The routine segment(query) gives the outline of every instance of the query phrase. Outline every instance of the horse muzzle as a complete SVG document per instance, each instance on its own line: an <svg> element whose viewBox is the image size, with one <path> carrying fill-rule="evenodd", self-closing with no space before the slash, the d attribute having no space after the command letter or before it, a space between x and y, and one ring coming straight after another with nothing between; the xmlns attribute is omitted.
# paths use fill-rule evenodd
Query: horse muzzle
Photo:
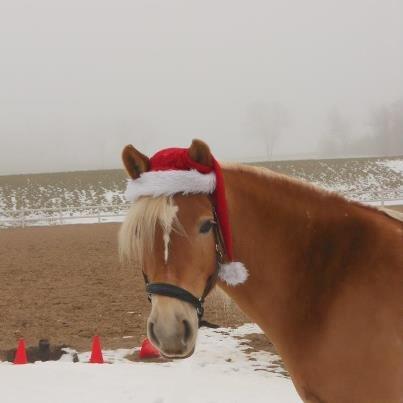
<svg viewBox="0 0 403 403"><path fill-rule="evenodd" d="M158 348L163 356L170 358L185 358L191 355L194 350L197 336L198 326L198 319L196 311L193 306L189 303L169 297L154 295L152 298L152 309L148 319L147 328L148 337L154 346Z"/></svg>

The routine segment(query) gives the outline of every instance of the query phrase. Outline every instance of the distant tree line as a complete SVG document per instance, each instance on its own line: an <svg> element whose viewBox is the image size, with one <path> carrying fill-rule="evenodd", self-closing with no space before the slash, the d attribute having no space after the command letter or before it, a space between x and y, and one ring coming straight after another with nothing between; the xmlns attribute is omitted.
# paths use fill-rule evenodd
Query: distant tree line
<svg viewBox="0 0 403 403"><path fill-rule="evenodd" d="M326 158L333 158L355 156L394 156L403 155L403 98L390 104L380 106L372 110L368 115L365 130L361 133L357 133L350 121L336 106L330 110L323 125L324 129L318 141L317 155ZM265 154L270 162L273 158L273 153L289 127L292 120L289 110L282 104L278 102L254 102L248 106L246 117L247 132L258 140L261 145L261 154Z"/></svg>
<svg viewBox="0 0 403 403"><path fill-rule="evenodd" d="M366 134L354 138L348 119L342 115L337 108L332 109L328 115L325 132L319 143L319 152L327 157L337 157L354 155L379 156L392 156L403 155L403 98L388 105L383 105L376 108L371 112L368 121L368 129Z"/></svg>

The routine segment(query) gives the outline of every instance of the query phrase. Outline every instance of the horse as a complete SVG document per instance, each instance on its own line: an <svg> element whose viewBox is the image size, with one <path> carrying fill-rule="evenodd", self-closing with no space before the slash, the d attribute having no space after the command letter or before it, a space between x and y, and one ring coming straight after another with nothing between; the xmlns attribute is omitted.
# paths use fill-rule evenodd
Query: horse
<svg viewBox="0 0 403 403"><path fill-rule="evenodd" d="M200 302L214 281L227 293L250 319L259 325L272 342L283 360L298 394L305 403L403 403L403 222L383 212L298 180L261 168L237 164L222 164L234 257L244 263L249 277L236 287L216 277L218 235L214 205L210 196L204 193L156 195L141 196L131 207L119 233L120 254L144 274L146 283L173 286L172 292L149 292L152 304L147 326L148 337L164 356L172 358L185 358L193 353L197 337ZM150 159L130 145L124 148L122 156L127 172L135 182L150 170ZM201 166L212 167L215 161L208 144L194 139L187 152L190 159Z"/></svg>

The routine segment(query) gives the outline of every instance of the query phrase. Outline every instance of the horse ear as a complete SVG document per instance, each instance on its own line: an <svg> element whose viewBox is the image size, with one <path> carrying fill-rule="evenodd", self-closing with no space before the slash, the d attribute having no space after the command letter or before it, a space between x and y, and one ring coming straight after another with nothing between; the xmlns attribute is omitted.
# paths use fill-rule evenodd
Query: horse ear
<svg viewBox="0 0 403 403"><path fill-rule="evenodd" d="M136 179L144 172L148 171L150 167L150 162L148 157L141 153L131 145L127 145L122 152L122 157L123 163L129 175L132 179Z"/></svg>
<svg viewBox="0 0 403 403"><path fill-rule="evenodd" d="M189 149L189 155L192 160L202 165L213 167L213 157L211 153L210 149L208 145L202 141L197 139L194 139Z"/></svg>

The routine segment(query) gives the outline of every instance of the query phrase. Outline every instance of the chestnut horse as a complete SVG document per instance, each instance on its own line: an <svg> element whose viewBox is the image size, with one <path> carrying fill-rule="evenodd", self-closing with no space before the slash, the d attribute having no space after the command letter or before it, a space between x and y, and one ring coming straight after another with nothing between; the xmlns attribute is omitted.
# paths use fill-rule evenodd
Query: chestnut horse
<svg viewBox="0 0 403 403"><path fill-rule="evenodd" d="M377 210L266 169L235 164L222 166L232 234L234 257L244 263L250 274L245 283L232 287L219 280L218 284L254 322L260 326L273 343L284 361L294 384L304 402L349 403L403 403L403 223ZM149 281L176 285L196 296L201 296L216 266L215 232L211 229L215 219L209 197L204 194L188 195L176 194L172 196L143 197L133 204L120 231L120 248L122 255L143 271ZM151 312L148 321L148 336L164 355L176 358L189 356L194 350L198 328L198 316L193 304L170 296L153 295ZM123 160L130 176L136 179L148 169L148 158L129 145L123 152ZM208 145L195 139L189 149L189 155L198 163L208 166L213 160Z"/></svg>

